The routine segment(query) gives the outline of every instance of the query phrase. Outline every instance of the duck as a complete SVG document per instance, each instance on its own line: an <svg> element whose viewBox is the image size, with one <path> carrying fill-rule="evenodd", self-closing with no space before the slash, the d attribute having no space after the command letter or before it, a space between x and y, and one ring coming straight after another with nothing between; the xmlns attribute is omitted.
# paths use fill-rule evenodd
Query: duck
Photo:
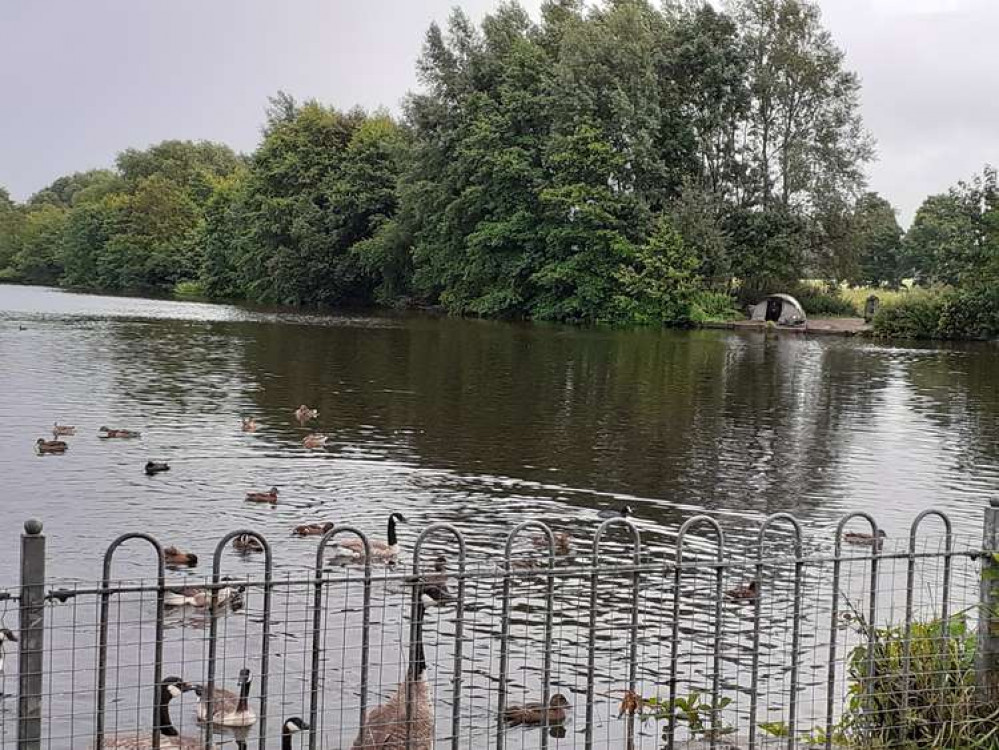
<svg viewBox="0 0 999 750"><path fill-rule="evenodd" d="M425 597L437 597L436 588L424 589L421 585L415 614L414 645L408 652L413 655L406 675L386 702L366 714L352 746L352 750L369 750L373 748L382 748L386 750L432 750L434 743L434 711L425 677L427 666L423 640L424 620L427 609ZM411 696L412 704L407 712L407 692Z"/></svg>
<svg viewBox="0 0 999 750"><path fill-rule="evenodd" d="M322 536L334 528L334 522L325 522L321 523L316 523L304 524L294 527L293 534L300 537L315 536Z"/></svg>
<svg viewBox="0 0 999 750"><path fill-rule="evenodd" d="M262 492L247 492L245 498L246 502L266 503L277 504L279 492L277 488L272 486L268 491Z"/></svg>
<svg viewBox="0 0 999 750"><path fill-rule="evenodd" d="M194 686L175 676L166 678L162 681L158 703L158 724L161 750L203 750L202 738L182 737L172 723L169 710L169 704L172 699L192 690ZM115 750L151 750L154 746L153 731L122 733L106 735L102 738L102 747ZM92 750L97 743L92 743L88 750Z"/></svg>
<svg viewBox="0 0 999 750"><path fill-rule="evenodd" d="M571 550L571 536L566 532L557 532L553 534L554 548L555 553L559 555L568 555ZM537 534L532 537L532 544L536 549L548 550L548 537L544 534Z"/></svg>
<svg viewBox="0 0 999 750"><path fill-rule="evenodd" d="M319 415L318 410L309 408L306 404L301 404L295 412L295 417L300 423L304 423L310 420L317 419Z"/></svg>
<svg viewBox="0 0 999 750"><path fill-rule="evenodd" d="M619 518L627 518L633 515L633 510L631 506L626 504L619 509L604 509L598 512L597 516L602 519Z"/></svg>
<svg viewBox="0 0 999 750"><path fill-rule="evenodd" d="M2 675L4 670L4 645L8 642L18 642L18 639L12 631L6 628L0 628L0 675Z"/></svg>
<svg viewBox="0 0 999 750"><path fill-rule="evenodd" d="M211 606L212 596L211 590L206 587L181 587L168 589L165 593L164 600L164 606L175 607L190 606L196 608L205 608ZM218 606L231 603L235 604L244 590L245 586L224 586L217 589L216 600ZM224 577L221 581L231 581L229 577Z"/></svg>
<svg viewBox="0 0 999 750"><path fill-rule="evenodd" d="M242 418L241 424L241 428L243 432L255 432L259 426L253 416Z"/></svg>
<svg viewBox="0 0 999 750"><path fill-rule="evenodd" d="M249 668L244 668L240 670L238 681L239 694L216 687L213 692L202 686L194 686L199 699L197 710L197 720L202 723L208 720L208 704L210 698L212 703L212 724L229 727L245 727L254 724L257 719L255 712L249 707L248 699L252 681Z"/></svg>
<svg viewBox="0 0 999 750"><path fill-rule="evenodd" d="M175 567L183 567L181 566L193 567L198 564L198 558L196 554L181 551L176 546L169 546L163 550L165 562L168 566Z"/></svg>
<svg viewBox="0 0 999 750"><path fill-rule="evenodd" d="M435 558L432 572L425 573L418 578L417 582L421 589L424 607L435 607L454 600L449 588L449 575L447 571L447 558L442 554Z"/></svg>
<svg viewBox="0 0 999 750"><path fill-rule="evenodd" d="M886 532L882 529L878 529L876 535L868 533L854 532L848 532L842 535L842 539L849 544L861 546L875 546L876 540L876 546L880 547L887 536Z"/></svg>
<svg viewBox="0 0 999 750"><path fill-rule="evenodd" d="M121 439L136 438L140 437L141 433L133 430L116 428L109 428L105 426L100 426L98 437L102 439L121 438Z"/></svg>
<svg viewBox="0 0 999 750"><path fill-rule="evenodd" d="M754 600L758 597L759 591L758 581L753 580L748 583L743 584L728 590L725 593L728 598L740 601L750 601Z"/></svg>
<svg viewBox="0 0 999 750"><path fill-rule="evenodd" d="M147 475L151 476L157 473L165 472L170 470L169 464L165 462L160 462L148 461L145 465L144 470Z"/></svg>
<svg viewBox="0 0 999 750"><path fill-rule="evenodd" d="M303 439L302 443L305 448L312 449L319 449L325 447L329 437L326 435L313 433L308 435Z"/></svg>
<svg viewBox="0 0 999 750"><path fill-rule="evenodd" d="M397 522L407 523L406 518L400 513L393 513L389 516L387 531L387 541L379 540L369 540L370 553L373 558L384 561L393 561L398 554L399 548L396 526ZM355 560L364 560L364 546L360 539L349 539L336 544L333 551L335 556Z"/></svg>
<svg viewBox="0 0 999 750"><path fill-rule="evenodd" d="M282 729L282 742L281 746L282 750L292 750L292 736L301 731L307 731L311 729L310 725L305 722L301 717L290 717L283 722Z"/></svg>
<svg viewBox="0 0 999 750"><path fill-rule="evenodd" d="M68 444L64 441L56 440L46 440L43 438L38 438L35 444L38 454L60 454L65 453L68 448Z"/></svg>
<svg viewBox="0 0 999 750"><path fill-rule="evenodd" d="M560 724L565 722L570 704L566 697L560 693L552 695L547 705L540 702L533 702L518 706L511 706L506 708L503 715L505 722L511 726L517 726L521 725L534 726L545 724Z"/></svg>
<svg viewBox="0 0 999 750"><path fill-rule="evenodd" d="M60 425L58 423L54 423L52 433L54 437L65 436L73 436L76 432L76 426Z"/></svg>
<svg viewBox="0 0 999 750"><path fill-rule="evenodd" d="M264 546L258 538L249 534L242 534L232 539L232 545L235 550L242 552L260 552L264 551Z"/></svg>

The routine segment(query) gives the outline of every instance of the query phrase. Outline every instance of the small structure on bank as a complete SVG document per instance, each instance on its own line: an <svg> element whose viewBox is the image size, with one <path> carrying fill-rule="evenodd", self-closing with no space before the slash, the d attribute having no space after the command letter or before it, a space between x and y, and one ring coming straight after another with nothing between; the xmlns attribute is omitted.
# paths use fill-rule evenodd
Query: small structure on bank
<svg viewBox="0 0 999 750"><path fill-rule="evenodd" d="M880 306L880 300L878 296L874 295L870 295L865 301L864 314L865 323L871 324Z"/></svg>
<svg viewBox="0 0 999 750"><path fill-rule="evenodd" d="M806 322L806 314L800 303L792 296L785 294L771 294L750 309L750 320L764 322L771 322L781 326L803 326Z"/></svg>

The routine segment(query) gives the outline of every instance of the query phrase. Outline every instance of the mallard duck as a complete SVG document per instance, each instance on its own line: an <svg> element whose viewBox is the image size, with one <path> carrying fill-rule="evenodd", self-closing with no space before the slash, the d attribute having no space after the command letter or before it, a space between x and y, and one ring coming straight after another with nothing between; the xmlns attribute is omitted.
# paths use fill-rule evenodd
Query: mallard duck
<svg viewBox="0 0 999 750"><path fill-rule="evenodd" d="M52 433L54 437L65 436L71 436L75 435L76 427L67 425L59 425L58 423L54 423Z"/></svg>
<svg viewBox="0 0 999 750"><path fill-rule="evenodd" d="M848 532L842 535L842 539L847 543L860 546L875 546L875 541L878 547L880 547L887 535L883 529L878 529L876 537L872 534L857 532Z"/></svg>
<svg viewBox="0 0 999 750"><path fill-rule="evenodd" d="M568 555L571 550L571 536L566 532L556 532L553 535L555 553L559 555ZM532 543L535 548L543 550L548 550L548 537L544 534L537 534L532 537Z"/></svg>
<svg viewBox="0 0 999 750"><path fill-rule="evenodd" d="M39 454L60 454L65 453L68 448L67 442L56 440L46 440L43 438L38 438L36 442L36 449Z"/></svg>
<svg viewBox="0 0 999 750"><path fill-rule="evenodd" d="M727 597L734 600L745 601L751 601L756 599L758 595L758 583L755 579L748 583L740 585L725 592Z"/></svg>
<svg viewBox="0 0 999 750"><path fill-rule="evenodd" d="M246 493L245 500L248 502L265 503L277 504L279 491L276 487L271 487L268 491L262 492L250 492Z"/></svg>
<svg viewBox="0 0 999 750"><path fill-rule="evenodd" d="M506 708L503 715L506 722L512 726L525 725L557 724L564 723L570 704L563 694L557 693L552 695L547 706L540 702L529 703L519 706L511 706Z"/></svg>
<svg viewBox="0 0 999 750"><path fill-rule="evenodd" d="M305 448L312 449L319 449L325 447L329 436L321 434L310 434L303 438L302 444Z"/></svg>
<svg viewBox="0 0 999 750"><path fill-rule="evenodd" d="M388 518L387 541L379 540L370 540L369 544L371 556L382 561L393 561L398 554L399 546L396 528L396 521L406 523L406 519L401 513L392 513ZM335 556L357 560L364 560L364 546L360 539L349 539L336 544L333 550Z"/></svg>
<svg viewBox="0 0 999 750"><path fill-rule="evenodd" d="M282 727L282 750L292 750L292 735L300 731L308 731L311 727L302 719L298 717L287 718Z"/></svg>
<svg viewBox="0 0 999 750"><path fill-rule="evenodd" d="M178 677L166 677L161 684L158 711L158 723L160 738L160 749L165 750L201 750L203 744L200 738L182 737L173 724L169 712L169 704L172 699L195 688ZM122 733L106 735L102 738L102 747L117 750L151 750L154 746L152 730L147 732ZM93 742L90 746L91 750L95 746Z"/></svg>
<svg viewBox="0 0 999 750"><path fill-rule="evenodd" d="M210 697L212 704L212 723L222 726L231 727L244 727L252 725L257 719L255 712L248 706L248 698L252 682L249 669L243 668L239 672L238 684L239 690L238 694L218 687L212 692L200 685L195 687L199 700L197 711L197 718L199 722L206 722L208 717L207 708Z"/></svg>
<svg viewBox="0 0 999 750"><path fill-rule="evenodd" d="M122 439L137 438L141 436L140 432L127 429L114 428L109 428L105 426L100 426L98 437L102 439L110 439L117 438Z"/></svg>
<svg viewBox="0 0 999 750"><path fill-rule="evenodd" d="M258 425L253 416L249 417L242 418L241 428L243 432L254 432L258 429Z"/></svg>
<svg viewBox="0 0 999 750"><path fill-rule="evenodd" d="M6 628L0 628L0 675L2 675L4 670L4 662L5 658L4 653L4 646L6 642L18 642L18 639L12 631Z"/></svg>
<svg viewBox="0 0 999 750"><path fill-rule="evenodd" d="M242 534L232 539L232 545L235 550L242 552L260 552L264 551L263 545L258 538L249 534Z"/></svg>
<svg viewBox="0 0 999 750"><path fill-rule="evenodd" d="M211 590L206 587L182 587L169 589L165 592L164 601L165 606L176 607L188 606L196 608L205 608L210 606L212 598ZM237 602L245 588L244 586L223 586L217 590L217 606ZM228 582L231 578L225 577L220 580Z"/></svg>
<svg viewBox="0 0 999 750"><path fill-rule="evenodd" d="M597 516L602 519L617 518L627 518L634 514L631 506L626 504L617 510L611 509L604 509L598 512Z"/></svg>
<svg viewBox="0 0 999 750"><path fill-rule="evenodd" d="M293 532L294 535L302 537L313 536L322 536L334 528L334 522L325 522L321 523L313 523L296 526Z"/></svg>
<svg viewBox="0 0 999 750"><path fill-rule="evenodd" d="M171 546L164 549L164 558L167 565L174 567L183 567L181 566L193 567L198 564L198 559L197 555L193 553L183 552L174 546Z"/></svg>
<svg viewBox="0 0 999 750"><path fill-rule="evenodd" d="M165 462L161 462L147 461L144 470L147 475L152 475L170 470L170 466Z"/></svg>
<svg viewBox="0 0 999 750"><path fill-rule="evenodd" d="M318 410L309 408L306 404L301 404L295 412L295 416L298 421L303 424L310 420L317 419L319 415Z"/></svg>

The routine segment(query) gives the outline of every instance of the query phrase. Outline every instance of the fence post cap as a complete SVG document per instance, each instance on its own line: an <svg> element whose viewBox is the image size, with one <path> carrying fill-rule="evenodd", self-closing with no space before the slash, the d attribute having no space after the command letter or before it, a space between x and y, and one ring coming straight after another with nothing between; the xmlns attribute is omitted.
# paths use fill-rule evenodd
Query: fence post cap
<svg viewBox="0 0 999 750"><path fill-rule="evenodd" d="M29 535L34 536L41 534L43 529L43 524L41 520L34 518L32 518L25 521L24 526L25 533Z"/></svg>

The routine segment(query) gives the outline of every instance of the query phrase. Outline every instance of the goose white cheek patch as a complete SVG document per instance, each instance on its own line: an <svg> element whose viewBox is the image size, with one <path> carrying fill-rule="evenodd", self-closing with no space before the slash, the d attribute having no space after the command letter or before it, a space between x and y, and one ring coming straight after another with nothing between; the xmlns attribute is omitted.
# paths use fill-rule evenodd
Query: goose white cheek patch
<svg viewBox="0 0 999 750"><path fill-rule="evenodd" d="M182 695L183 691L177 686L172 684L167 687L169 694L174 697L178 697Z"/></svg>

